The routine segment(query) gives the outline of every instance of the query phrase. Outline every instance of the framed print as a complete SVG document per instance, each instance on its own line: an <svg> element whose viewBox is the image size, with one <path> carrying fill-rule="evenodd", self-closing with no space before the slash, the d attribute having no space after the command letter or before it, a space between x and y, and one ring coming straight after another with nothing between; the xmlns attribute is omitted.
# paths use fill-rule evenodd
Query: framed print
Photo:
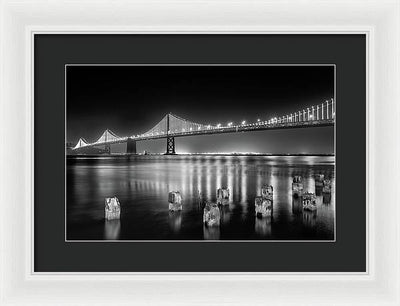
<svg viewBox="0 0 400 306"><path fill-rule="evenodd" d="M49 173L35 179L35 216L34 230L36 234L34 268L37 272L366 272L366 218L365 195L365 154L366 62L366 36L362 34L326 35L289 34L229 35L188 34L184 35L123 35L35 34L33 40L35 55L35 74L40 82L35 83L36 146L35 167ZM118 262L101 265L115 248L125 248ZM47 139L58 139L58 135L65 140L65 147L57 154ZM216 252L226 260L199 263L208 252ZM269 254L270 260L259 262L250 260L257 253ZM288 263L282 256L286 248L299 259ZM200 47L211 49L217 45L220 52L198 53ZM281 54L289 45L304 52ZM164 260L155 265L155 254L164 253ZM178 261L173 260L178 252L189 255ZM338 107L338 100L353 102L345 107ZM353 126L354 115L360 115L358 127ZM357 181L341 168L357 173ZM323 44L330 47L323 52L315 48ZM353 203L339 210L339 202ZM58 173L64 174L64 180L54 180ZM84 255L77 250L82 246L87 246ZM91 63L91 54L96 53L96 63ZM65 91L49 90L62 85ZM48 213L62 218L45 218ZM339 165L335 159L346 156ZM157 52L168 47L170 52ZM73 261L79 252L79 262ZM119 52L124 46L125 56ZM351 138L353 146L346 145Z"/></svg>
<svg viewBox="0 0 400 306"><path fill-rule="evenodd" d="M232 241L335 241L335 65L331 64L271 64L166 64L149 65L111 64L67 64L65 68L66 82L66 201L66 241L73 241ZM115 129L128 130L134 123L139 130L134 136L117 136ZM88 141L90 135L95 135L96 126L106 129L95 141ZM94 129L91 133L79 136L78 131L89 131L88 124ZM218 115L225 116L224 123L208 123L219 120ZM254 118L248 122L242 118L246 113ZM284 115L274 115L287 109L294 110ZM317 105L309 105L315 98ZM269 118L261 114L269 112Z"/></svg>
<svg viewBox="0 0 400 306"><path fill-rule="evenodd" d="M276 305L299 303L299 297L312 306L322 303L400 305L397 218L396 187L399 177L398 112L399 86L399 1L338 4L333 1L290 2L290 8L274 2L238 3L230 5L222 2L146 3L122 1L94 3L54 3L6 1L1 5L1 177L3 213L1 217L1 301L5 304L101 304L264 304L266 299Z"/></svg>

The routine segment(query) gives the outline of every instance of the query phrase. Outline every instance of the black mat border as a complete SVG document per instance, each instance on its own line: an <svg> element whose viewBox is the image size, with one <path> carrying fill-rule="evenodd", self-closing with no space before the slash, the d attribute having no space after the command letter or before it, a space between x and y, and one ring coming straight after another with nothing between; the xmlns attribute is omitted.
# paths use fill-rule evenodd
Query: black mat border
<svg viewBox="0 0 400 306"><path fill-rule="evenodd" d="M34 89L35 143L34 178L35 182L34 233L34 272L362 272L366 271L366 78L366 36L361 34L290 35L286 34L231 35L219 34L215 35L195 34L179 35L153 34L149 35L89 34L36 34L34 40ZM143 243L139 242L121 243L64 243L64 234L64 65L73 63L135 64L211 64L335 64L337 75L337 100L336 187L337 241L333 243L317 242L276 242L258 243L245 242ZM117 260L103 264L115 256Z"/></svg>

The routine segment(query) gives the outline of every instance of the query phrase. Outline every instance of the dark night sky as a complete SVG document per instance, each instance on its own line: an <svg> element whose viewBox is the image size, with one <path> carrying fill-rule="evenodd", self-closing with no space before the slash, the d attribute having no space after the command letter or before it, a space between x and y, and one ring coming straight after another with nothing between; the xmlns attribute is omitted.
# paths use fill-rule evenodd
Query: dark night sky
<svg viewBox="0 0 400 306"><path fill-rule="evenodd" d="M121 137L145 132L151 128L169 112L194 122L209 124L233 122L264 120L315 105L333 97L334 93L334 66L67 66L67 141L75 142L82 136L90 142L96 140L107 127ZM258 132L177 138L177 152L226 152L231 151L244 152L285 153L334 153L334 128L319 128ZM148 149L153 152L162 152L165 148L165 140L138 142L138 150Z"/></svg>

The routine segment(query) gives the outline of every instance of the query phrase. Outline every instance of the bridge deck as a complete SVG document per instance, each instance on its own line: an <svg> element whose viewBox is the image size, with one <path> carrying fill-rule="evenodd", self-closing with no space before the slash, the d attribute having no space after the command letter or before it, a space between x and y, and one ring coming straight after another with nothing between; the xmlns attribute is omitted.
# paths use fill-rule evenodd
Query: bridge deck
<svg viewBox="0 0 400 306"><path fill-rule="evenodd" d="M323 120L303 121L293 122L289 122L269 124L254 124L244 125L229 127L226 126L217 128L218 127L213 127L209 129L196 131L174 132L169 133L168 135L164 133L163 134L142 136L134 137L122 137L118 139L105 142L98 142L86 145L85 147L99 146L104 145L122 143L126 142L128 138L138 141L157 139L160 139L170 137L179 137L192 136L207 135L229 133L249 132L254 131L273 130L282 129L305 128L321 127L330 126L334 126L335 120L333 119L327 119Z"/></svg>

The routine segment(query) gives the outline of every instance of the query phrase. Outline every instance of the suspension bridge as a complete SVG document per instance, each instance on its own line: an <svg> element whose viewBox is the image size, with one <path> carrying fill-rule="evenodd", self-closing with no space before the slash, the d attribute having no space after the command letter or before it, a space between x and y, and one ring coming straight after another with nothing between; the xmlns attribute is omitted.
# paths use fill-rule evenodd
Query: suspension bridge
<svg viewBox="0 0 400 306"><path fill-rule="evenodd" d="M248 123L244 120L239 124L234 124L232 121L224 125L220 124L215 125L196 123L182 118L172 113L167 114L152 128L145 133L122 137L118 136L110 130L106 129L97 141L91 143L83 138L79 139L73 150L79 152L86 148L95 147L104 147L107 152L110 152L110 146L113 144L127 143L127 153L136 154L136 142L146 140L166 138L167 142L166 149L166 154L175 154L175 137L216 134L246 132L265 130L302 128L333 126L335 121L335 101L333 98L318 105L312 106L305 109L281 116L272 118L265 120L257 119L257 121Z"/></svg>

